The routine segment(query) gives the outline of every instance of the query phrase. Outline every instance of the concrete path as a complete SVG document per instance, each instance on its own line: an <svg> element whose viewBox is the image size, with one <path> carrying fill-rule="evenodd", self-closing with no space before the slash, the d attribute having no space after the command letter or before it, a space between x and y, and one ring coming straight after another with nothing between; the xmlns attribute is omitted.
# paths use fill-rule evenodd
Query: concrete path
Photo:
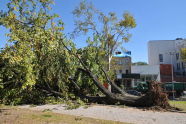
<svg viewBox="0 0 186 124"><path fill-rule="evenodd" d="M133 108L125 108L108 106L94 105L87 108L81 107L77 109L70 110L66 110L66 109L65 105L61 104L57 104L59 105L44 105L33 107L29 107L29 105L21 106L19 107L22 108L28 108L33 110L37 110L41 111L46 110L50 110L56 113L66 114L78 116L95 118L100 119L107 120L111 120L116 121L133 123L138 124L186 124L186 113L165 112L161 112L145 111L139 109Z"/></svg>

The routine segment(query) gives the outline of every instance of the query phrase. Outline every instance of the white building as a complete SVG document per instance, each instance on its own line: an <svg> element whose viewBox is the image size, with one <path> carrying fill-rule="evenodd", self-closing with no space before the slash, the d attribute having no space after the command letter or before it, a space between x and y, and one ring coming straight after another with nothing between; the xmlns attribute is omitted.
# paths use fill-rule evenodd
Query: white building
<svg viewBox="0 0 186 124"><path fill-rule="evenodd" d="M160 76L160 65L133 65L135 66L131 66L131 72L133 73L140 74L140 79L133 79L132 82L132 87L136 87L138 83L138 82L145 81L145 82L148 81L152 80L155 81L161 81Z"/></svg>
<svg viewBox="0 0 186 124"><path fill-rule="evenodd" d="M160 65L138 65L136 66L131 66L131 70L133 74L134 73L140 74L140 79L143 81L153 80L160 81Z"/></svg>
<svg viewBox="0 0 186 124"><path fill-rule="evenodd" d="M177 75L185 75L186 69L185 64L182 60L180 54L180 49L182 48L186 48L186 39L178 38L175 40L153 40L148 42L148 57L149 65L153 65L168 64L173 64L174 72Z"/></svg>

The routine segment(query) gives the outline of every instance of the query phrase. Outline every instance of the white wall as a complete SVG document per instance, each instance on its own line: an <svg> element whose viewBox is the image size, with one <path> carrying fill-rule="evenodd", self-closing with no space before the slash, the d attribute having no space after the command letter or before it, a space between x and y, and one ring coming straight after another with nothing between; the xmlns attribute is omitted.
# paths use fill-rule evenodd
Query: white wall
<svg viewBox="0 0 186 124"><path fill-rule="evenodd" d="M153 65L166 64L171 64L171 58L169 54L169 52L172 52L175 48L175 41L173 40L158 40L156 41L149 41L148 44L148 59L149 65ZM163 62L159 62L159 54L162 54L163 56ZM174 56L173 59L175 58ZM174 59L173 61L175 61Z"/></svg>
<svg viewBox="0 0 186 124"><path fill-rule="evenodd" d="M156 76L157 77L156 80L159 81L160 81L160 66L158 65L138 65L136 66L131 66L131 72L134 73L138 73L142 76Z"/></svg>
<svg viewBox="0 0 186 124"><path fill-rule="evenodd" d="M174 72L183 72L183 69L181 69L181 65L182 61L180 56L178 60L176 58L176 53L180 53L180 48L186 47L186 41L185 39L182 39L178 40L153 40L148 42L148 59L149 65L153 65L166 64L171 64L171 57L172 56L172 60L173 65L174 69ZM159 54L162 54L163 56L163 62L160 62L159 59ZM180 63L180 70L177 70L177 63ZM170 51L171 53L173 55L171 55L170 56Z"/></svg>

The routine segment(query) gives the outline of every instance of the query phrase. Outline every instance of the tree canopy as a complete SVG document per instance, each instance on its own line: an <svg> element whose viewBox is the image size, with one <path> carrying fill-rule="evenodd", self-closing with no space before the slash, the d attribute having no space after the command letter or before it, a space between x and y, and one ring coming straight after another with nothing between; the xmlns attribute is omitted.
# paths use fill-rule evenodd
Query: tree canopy
<svg viewBox="0 0 186 124"><path fill-rule="evenodd" d="M181 56L184 62L186 62L186 48L182 48L181 51Z"/></svg>
<svg viewBox="0 0 186 124"><path fill-rule="evenodd" d="M113 53L124 41L128 41L130 35L127 30L135 27L136 25L134 18L129 13L125 13L122 19L118 20L113 12L106 15L95 9L92 5L81 2L79 7L74 10L74 15L77 17L83 16L83 20L76 21L76 27L74 31L74 34L81 32L87 33L90 30L94 31L92 37L87 39L88 47L77 49L73 41L69 40L63 32L64 26L62 21L57 14L50 14L50 7L54 0L9 0L6 10L0 12L0 26L3 26L9 30L8 35L10 44L0 51L0 103L7 104L26 104L33 103L37 104L46 103L48 99L53 98L66 101L71 100L81 103L79 98L99 102L110 104L124 104L136 106L146 106L159 105L163 107L167 107L168 103L166 95L160 93L157 84L152 85L153 90L146 95L140 97L129 95L115 84L110 76L109 72L105 72L105 65L109 65L107 70L110 70L110 63ZM113 93L103 86L105 82L110 84L115 89L120 93L118 94ZM99 31L96 25L98 22L94 22L93 15L98 15L99 22L103 25ZM101 97L97 94L100 94L105 97Z"/></svg>
<svg viewBox="0 0 186 124"><path fill-rule="evenodd" d="M147 62L135 62L133 63L131 64L133 65L148 65Z"/></svg>
<svg viewBox="0 0 186 124"><path fill-rule="evenodd" d="M62 44L62 42L75 51L76 50L73 42L69 40L65 39L63 32L63 23L60 19L55 24L53 20L59 16L55 14L47 14L50 10L50 5L54 2L51 0L42 1L40 0L31 0L27 1L23 0L10 0L7 6L8 10L1 13L1 17L0 19L1 25L9 29L9 34L8 34L10 45L4 48L1 52L1 57L0 82L2 87L1 91L1 95L3 102L8 104L14 102L14 103L31 102L44 102L43 98L47 97L47 95L59 96L67 98L69 96L68 92L73 89L70 89L70 84L68 79L74 72L77 63L76 58L74 58Z"/></svg>
<svg viewBox="0 0 186 124"><path fill-rule="evenodd" d="M105 14L99 10L94 7L91 3L86 3L88 2L85 1L81 2L79 6L78 6L74 9L73 13L75 17L75 26L76 26L74 30L73 35L74 36L81 34L85 34L89 33L89 37L93 39L93 42L90 44L100 49L105 52L104 57L107 62L108 65L107 70L110 70L110 63L113 55L116 50L120 48L120 49L124 49L123 44L124 42L128 42L131 36L129 32L129 30L136 27L136 23L134 17L129 13L123 13L122 19L118 19L115 13L114 12L110 12L107 14Z"/></svg>

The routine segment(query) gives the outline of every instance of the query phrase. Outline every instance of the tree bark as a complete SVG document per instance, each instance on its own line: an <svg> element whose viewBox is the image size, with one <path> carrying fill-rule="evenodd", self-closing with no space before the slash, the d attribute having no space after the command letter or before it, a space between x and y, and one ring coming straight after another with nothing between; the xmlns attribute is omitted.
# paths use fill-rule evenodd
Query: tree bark
<svg viewBox="0 0 186 124"><path fill-rule="evenodd" d="M150 94L147 94L143 96L138 96L130 95L126 93L125 93L124 97L123 95L115 94L106 89L97 78L95 75L93 75L91 71L87 71L87 70L80 68L78 70L83 72L87 74L90 78L92 78L94 83L102 93L106 96L107 100L107 103L112 104L117 104L115 103L123 104L131 106L152 106L153 104L153 100L151 96L150 98Z"/></svg>
<svg viewBox="0 0 186 124"><path fill-rule="evenodd" d="M122 93L122 95L120 95L114 94L105 88L100 82L97 78L86 66L78 55L74 53L63 43L63 39L61 39L62 41L62 43L67 50L71 53L78 59L80 63L84 68L85 69L79 68L78 71L81 71L87 74L92 79L94 83L98 88L106 97L106 99L109 99L104 101L107 101L109 103L114 104L118 103L127 105L132 106L140 106L147 107L155 105L157 105L163 108L170 107L168 100L166 95L161 93L160 88L156 85L154 89L147 93L146 95L142 96L138 96L130 95L124 92L119 88L112 82L110 82L116 89ZM151 88L153 88L152 85Z"/></svg>

